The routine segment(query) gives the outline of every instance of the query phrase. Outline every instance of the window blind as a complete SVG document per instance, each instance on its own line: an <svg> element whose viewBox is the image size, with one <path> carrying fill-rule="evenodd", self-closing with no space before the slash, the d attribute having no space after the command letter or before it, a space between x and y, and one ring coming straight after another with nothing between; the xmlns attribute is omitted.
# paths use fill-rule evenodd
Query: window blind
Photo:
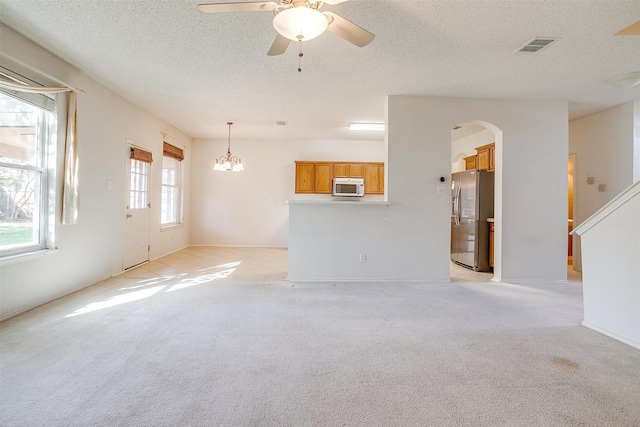
<svg viewBox="0 0 640 427"><path fill-rule="evenodd" d="M171 157L181 161L184 159L184 154L183 150L179 148L167 143L168 142L164 142L163 145L163 156Z"/></svg>
<svg viewBox="0 0 640 427"><path fill-rule="evenodd" d="M147 163L152 163L152 153L149 151L144 150L136 147L131 147L131 153L130 157L131 159L141 161Z"/></svg>

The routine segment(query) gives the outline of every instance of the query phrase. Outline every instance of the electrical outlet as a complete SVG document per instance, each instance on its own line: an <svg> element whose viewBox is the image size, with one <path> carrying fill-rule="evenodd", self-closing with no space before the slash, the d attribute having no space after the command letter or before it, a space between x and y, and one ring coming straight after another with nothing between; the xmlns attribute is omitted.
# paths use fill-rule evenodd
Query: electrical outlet
<svg viewBox="0 0 640 427"><path fill-rule="evenodd" d="M437 193L435 193L439 196L443 196L446 195L447 186L443 184L438 184L437 187Z"/></svg>
<svg viewBox="0 0 640 427"><path fill-rule="evenodd" d="M606 192L606 184L599 184L598 187L598 191L601 192Z"/></svg>
<svg viewBox="0 0 640 427"><path fill-rule="evenodd" d="M363 254L360 254L360 263L366 263L367 261L367 256L364 252Z"/></svg>

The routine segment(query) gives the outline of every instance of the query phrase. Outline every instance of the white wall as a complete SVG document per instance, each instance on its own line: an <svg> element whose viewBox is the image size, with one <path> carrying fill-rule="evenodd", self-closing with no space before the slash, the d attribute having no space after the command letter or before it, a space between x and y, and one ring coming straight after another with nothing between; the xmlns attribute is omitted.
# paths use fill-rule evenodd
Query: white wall
<svg viewBox="0 0 640 427"><path fill-rule="evenodd" d="M340 274L358 268L358 279L389 280L442 281L449 278L450 220L450 194L438 197L436 190L440 176L449 177L451 165L451 129L459 123L472 122L483 125L496 134L496 243L496 277L503 281L566 281L567 139L567 103L560 101L523 101L389 96L387 102L387 178L389 207L326 206L321 210L302 208L296 214L309 216L292 222L290 241L303 242L297 235L303 235L310 245L296 244L296 254L290 254L290 279L294 260L295 280L337 279ZM357 254L365 252L371 262L359 266ZM340 234L331 229L332 221L341 220Z"/></svg>
<svg viewBox="0 0 640 427"><path fill-rule="evenodd" d="M638 102L634 102L634 121L633 158L633 182L640 181L640 101L636 101Z"/></svg>
<svg viewBox="0 0 640 427"><path fill-rule="evenodd" d="M459 139L451 143L451 154L452 168L451 173L465 170L465 164L464 157L472 156L477 154L475 148L495 142L495 135L492 131L485 129L478 132Z"/></svg>
<svg viewBox="0 0 640 427"><path fill-rule="evenodd" d="M584 313L584 325L640 349L640 227L629 225L636 224L640 215L640 183L637 183L584 223L576 231L581 234L583 245L582 257L584 262L583 279Z"/></svg>
<svg viewBox="0 0 640 427"><path fill-rule="evenodd" d="M160 176L162 153L163 132L171 136L171 142L186 147L184 167L188 172L190 165L190 137L139 108L84 75L61 60L6 27L1 26L1 64L37 81L46 81L38 70L83 90L78 96L78 111L77 132L79 159L79 223L75 225L60 225L60 192L56 199L55 240L58 250L52 255L13 264L1 264L0 269L0 319L81 288L121 272L123 252L123 235L127 192L125 188L125 139L129 138L141 146L152 150L155 161L152 170L150 190L150 258L153 259L187 246L189 242L189 173L187 172L185 203L186 209L184 226L160 232ZM58 165L62 166L63 138L58 137ZM106 189L106 180L115 182L115 190ZM61 172L56 187L61 190Z"/></svg>
<svg viewBox="0 0 640 427"><path fill-rule="evenodd" d="M569 122L569 152L575 155L574 226L578 226L627 187L633 183L634 165L634 113L634 103L628 103ZM579 236L574 236L574 269L582 271L581 246ZM587 177L595 177L594 185L587 185ZM606 184L606 191L602 192L598 190L599 184Z"/></svg>
<svg viewBox="0 0 640 427"><path fill-rule="evenodd" d="M245 170L241 172L216 172L212 168L216 158L226 153L227 140L195 140L193 146L192 191L192 218L191 245L282 247L288 247L289 211L286 201L298 199L331 200L331 195L295 194L295 160L385 162L384 141L330 141L308 140L236 140L231 133L231 152L242 159ZM365 200L379 200L383 196L365 196Z"/></svg>

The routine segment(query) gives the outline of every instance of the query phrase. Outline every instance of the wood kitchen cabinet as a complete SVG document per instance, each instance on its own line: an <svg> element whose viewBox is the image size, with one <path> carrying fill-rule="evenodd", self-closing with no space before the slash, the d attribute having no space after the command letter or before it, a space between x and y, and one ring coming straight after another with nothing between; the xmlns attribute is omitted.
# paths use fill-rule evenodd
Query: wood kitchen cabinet
<svg viewBox="0 0 640 427"><path fill-rule="evenodd" d="M349 164L340 163L336 163L333 168L335 177L349 177Z"/></svg>
<svg viewBox="0 0 640 427"><path fill-rule="evenodd" d="M469 156L464 158L465 164L465 170L476 170L477 156L473 155L475 156Z"/></svg>
<svg viewBox="0 0 640 427"><path fill-rule="evenodd" d="M476 167L478 170L482 170L493 171L495 168L495 143L492 143L476 148L477 156L477 162Z"/></svg>
<svg viewBox="0 0 640 427"><path fill-rule="evenodd" d="M361 163L353 163L349 165L349 177L358 178L364 178L365 176L364 169L364 165Z"/></svg>
<svg viewBox="0 0 640 427"><path fill-rule="evenodd" d="M333 173L334 167L332 163L315 163L315 184L314 188L316 193L325 194L332 194L332 185Z"/></svg>
<svg viewBox="0 0 640 427"><path fill-rule="evenodd" d="M495 169L495 144L491 144L489 150L489 171L494 171Z"/></svg>
<svg viewBox="0 0 640 427"><path fill-rule="evenodd" d="M365 194L384 194L384 164L366 163L364 166L364 172Z"/></svg>
<svg viewBox="0 0 640 427"><path fill-rule="evenodd" d="M295 161L296 168L295 193L314 193L315 189L315 163L311 162L301 162Z"/></svg>
<svg viewBox="0 0 640 427"><path fill-rule="evenodd" d="M333 168L333 177L351 177L364 178L364 165L361 163L334 163Z"/></svg>
<svg viewBox="0 0 640 427"><path fill-rule="evenodd" d="M384 163L378 162L364 162L360 163L352 162L327 162L305 161L295 161L296 170L295 183L295 193L324 194L332 194L332 181L334 177L360 178L364 178L365 186L365 194L384 194Z"/></svg>

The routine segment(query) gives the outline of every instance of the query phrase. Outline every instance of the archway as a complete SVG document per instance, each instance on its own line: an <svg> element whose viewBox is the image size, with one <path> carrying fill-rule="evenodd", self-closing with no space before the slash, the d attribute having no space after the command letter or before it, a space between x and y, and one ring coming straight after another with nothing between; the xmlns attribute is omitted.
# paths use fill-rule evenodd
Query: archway
<svg viewBox="0 0 640 427"><path fill-rule="evenodd" d="M451 134L451 174L470 169L488 171L482 173L490 176L484 179L490 179L493 186L493 193L489 200L493 200L490 218L482 218L487 224L481 222L474 227L476 234L480 233L480 238L476 241L476 236L458 238L454 236L456 229L454 211L458 209L456 195L455 183L452 181L452 244L451 251L453 260L455 251L460 249L455 247L454 238L465 242L473 239L475 245L490 254L491 260L492 273L475 273L471 268L468 274L462 273L462 277L471 280L486 280L490 278L494 281L501 281L502 249L502 162L503 133L497 126L482 120L470 120L453 127ZM452 261L452 279L460 271ZM490 156L491 162L487 163L487 156ZM465 265L465 261L457 264ZM478 219L484 214L479 213ZM483 151L476 151L476 147Z"/></svg>

